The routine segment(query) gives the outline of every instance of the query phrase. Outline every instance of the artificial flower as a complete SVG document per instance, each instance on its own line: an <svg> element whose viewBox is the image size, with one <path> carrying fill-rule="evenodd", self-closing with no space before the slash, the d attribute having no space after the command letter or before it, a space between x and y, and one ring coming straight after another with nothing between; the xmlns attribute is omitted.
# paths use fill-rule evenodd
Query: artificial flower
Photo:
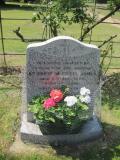
<svg viewBox="0 0 120 160"><path fill-rule="evenodd" d="M70 107L74 105L76 102L77 104L77 98L74 96L67 96L64 100L66 103L67 101L67 106L71 106Z"/></svg>
<svg viewBox="0 0 120 160"><path fill-rule="evenodd" d="M60 102L63 98L63 94L61 90L55 89L53 89L50 93L50 97L56 102Z"/></svg>
<svg viewBox="0 0 120 160"><path fill-rule="evenodd" d="M49 98L45 100L43 105L45 109L48 109L55 106L56 105L55 101L51 98Z"/></svg>
<svg viewBox="0 0 120 160"><path fill-rule="evenodd" d="M86 96L80 96L80 99L82 103L85 102L83 103L89 104L91 101L91 97L88 95L84 95Z"/></svg>
<svg viewBox="0 0 120 160"><path fill-rule="evenodd" d="M85 87L82 87L80 90L80 94L83 96L88 95L90 94L90 90Z"/></svg>

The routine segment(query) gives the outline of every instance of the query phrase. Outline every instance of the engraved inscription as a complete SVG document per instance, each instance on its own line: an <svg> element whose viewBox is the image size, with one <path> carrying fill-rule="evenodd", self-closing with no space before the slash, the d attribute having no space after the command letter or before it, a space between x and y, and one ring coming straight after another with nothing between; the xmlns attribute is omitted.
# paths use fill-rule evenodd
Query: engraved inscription
<svg viewBox="0 0 120 160"><path fill-rule="evenodd" d="M93 100L94 102L94 95L93 97L94 92L98 86L99 78L99 50L95 48L90 47L70 39L61 39L60 37L60 39L52 41L49 43L46 42L46 44L35 47L29 47L27 53L28 51L27 58L27 101L29 102L32 98L33 97L38 95L43 94L49 91L53 88L58 88L62 86L60 85L66 85L70 88L70 92L73 94L79 94L79 91L81 87L85 86L85 87L90 89L91 91L91 96L93 96L92 102Z"/></svg>

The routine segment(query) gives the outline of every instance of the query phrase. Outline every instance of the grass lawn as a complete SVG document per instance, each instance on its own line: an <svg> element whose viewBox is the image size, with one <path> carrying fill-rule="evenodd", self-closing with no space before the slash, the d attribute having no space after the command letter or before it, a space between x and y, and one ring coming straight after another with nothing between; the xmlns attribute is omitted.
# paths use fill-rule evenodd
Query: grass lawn
<svg viewBox="0 0 120 160"><path fill-rule="evenodd" d="M14 137L14 133L16 129L18 117L20 102L20 81L18 77L16 76L5 76L7 77L0 76L0 150L9 146L9 144L13 141ZM15 87L14 85L15 83Z"/></svg>
<svg viewBox="0 0 120 160"><path fill-rule="evenodd" d="M21 90L21 83L20 78L18 75L14 75L0 76L0 160L74 160L110 160L120 160L120 101L119 96L120 91L119 91L118 87L120 83L120 74L114 74L114 79L110 82L109 89L104 87L103 94L104 92L101 118L104 129L104 135L102 140L88 145L87 147L83 145L82 147L77 147L69 146L71 147L63 146L55 148L41 148L41 151L36 151L32 150L26 153L18 154L12 153L12 155L9 151L9 150L10 145L14 142L16 132L18 128L19 124L19 117L21 100L20 96ZM112 107L110 104L111 100L113 102ZM112 97L109 96L111 95Z"/></svg>
<svg viewBox="0 0 120 160"><path fill-rule="evenodd" d="M4 37L18 38L13 31L14 30L18 28L20 25L21 29L21 32L24 36L26 38L41 38L42 36L43 31L44 27L42 23L39 21L35 22L37 23L32 23L32 21L30 19L29 21L25 20L21 21L17 20L3 20L3 27ZM100 25L96 27L93 31L93 33L92 40L103 41L107 39L111 36L116 34L117 36L118 37L113 40L115 41L119 41L120 43L120 28L107 24L100 24ZM2 9L2 17L5 18L29 18L31 19L34 12L35 12L35 8L27 9L20 7L22 8L6 8ZM6 53L19 53L21 54L26 53L26 48L28 44L29 43L25 43L18 40L4 40L5 45L5 49ZM79 38L80 32L80 25L76 24L71 25L67 25L63 24L65 30L60 30L62 31L58 34L61 35L66 35L71 36L77 38ZM6 56L8 66L10 65L14 66L19 65L24 65L25 63L25 56L16 56L12 55L14 56ZM113 48L114 52L114 56L120 56L120 47L119 43L114 43L114 47ZM119 59L113 59L110 67L116 68L119 67ZM104 10L98 9L99 13L104 14L108 13L108 10ZM3 65L3 58L4 57L0 56L0 65ZM102 43L100 43L93 42L91 43L98 45ZM2 47L0 44L0 52L2 52ZM119 17L119 12L117 14ZM107 63L109 60L108 58Z"/></svg>
<svg viewBox="0 0 120 160"><path fill-rule="evenodd" d="M98 14L102 14L105 15L109 13L109 9L105 8L107 9L103 9L97 8L96 11ZM120 20L120 11L119 11L115 13L112 17L113 18Z"/></svg>

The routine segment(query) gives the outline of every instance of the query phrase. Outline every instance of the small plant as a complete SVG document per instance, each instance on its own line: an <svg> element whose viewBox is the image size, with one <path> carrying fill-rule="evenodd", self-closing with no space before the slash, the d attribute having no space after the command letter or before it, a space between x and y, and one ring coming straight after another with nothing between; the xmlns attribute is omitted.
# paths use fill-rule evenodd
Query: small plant
<svg viewBox="0 0 120 160"><path fill-rule="evenodd" d="M36 121L40 126L40 129L43 130L44 134L48 134L53 133L51 134L68 133L77 133L80 129L81 125L88 119L87 109L88 111L88 105L91 101L90 92L90 90L84 87L80 89L80 95L75 95L77 96L72 95L72 97L69 93L69 88L65 87L61 87L61 89L54 89L47 95L43 95L32 99L32 101L29 105L29 111L33 112L34 113L34 117Z"/></svg>
<svg viewBox="0 0 120 160"><path fill-rule="evenodd" d="M37 19L41 20L41 21L44 25L45 27L43 33L43 37L45 34L45 38L49 38L53 37L58 36L58 31L62 28L64 29L61 24L62 22L67 23L69 21L69 17L67 16L65 11L62 9L60 7L57 2L51 1L49 2L47 2L46 7L41 7L37 9L38 11L34 13L32 20L33 23L36 22Z"/></svg>
<svg viewBox="0 0 120 160"><path fill-rule="evenodd" d="M50 1L43 2L41 5L33 15L32 22L35 23L37 19L41 20L41 21L44 25L44 29L42 38L46 38L45 39L53 37L58 36L59 30L60 32L62 28L64 30L63 24L67 24L71 25L73 23L77 23L82 24L82 26L87 23L89 24L93 22L93 18L91 16L88 12L88 10L87 6L84 1L78 0L60 0L56 1L52 0L48 0Z"/></svg>

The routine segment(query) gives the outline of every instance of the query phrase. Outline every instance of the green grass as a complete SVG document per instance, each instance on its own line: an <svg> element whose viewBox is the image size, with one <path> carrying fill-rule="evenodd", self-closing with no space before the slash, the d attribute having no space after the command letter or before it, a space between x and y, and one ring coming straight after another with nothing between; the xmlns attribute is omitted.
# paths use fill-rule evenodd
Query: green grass
<svg viewBox="0 0 120 160"><path fill-rule="evenodd" d="M104 129L104 135L102 140L101 141L97 141L91 144L85 145L79 146L81 147L69 146L71 147L65 146L61 146L53 148L46 148L38 146L38 150L33 149L28 147L28 151L26 147L30 145L26 145L24 152L20 152L22 146L18 146L20 147L19 154L17 154L9 152L9 148L12 143L13 143L15 138L16 132L18 130L19 122L19 117L21 100L20 96L21 90L21 84L19 76L15 75L0 76L0 160L74 160L110 160L120 160L120 104L116 103L116 101L119 97L119 88L118 90L119 82L119 74L113 76L113 78L116 76L117 78L116 78L111 81L113 82L110 86L108 90L104 93L109 98L111 93L118 92L115 96L114 99L114 103L111 109L110 106L109 102L111 98L106 100L107 99L103 99L102 113L101 116L102 122ZM105 86L107 87L107 83Z"/></svg>
<svg viewBox="0 0 120 160"><path fill-rule="evenodd" d="M15 20L5 20L4 19L3 24L4 37L9 37L14 38L12 37L18 38L13 31L14 30L18 28L20 25L21 29L21 32L24 36L26 38L41 38L42 36L44 26L43 25L40 21L35 22L37 23L32 23L32 21L31 20L27 21L25 20L21 21ZM113 26L109 24L100 24L100 25L96 27L93 31L92 41L93 40L103 41L107 39L111 36L116 34L117 36L118 37L113 40L116 41L120 41L120 28ZM2 9L2 17L7 18L32 18L33 12L35 12L35 8L28 8L28 11L26 7L21 8L15 8L14 9L10 8L6 8ZM4 40L5 45L5 49L6 53L26 53L26 48L28 44L29 43L25 43L18 40ZM67 25L63 24L65 30L61 30L59 33L59 35L66 35L71 36L75 38L79 38L80 34L80 25L76 24L71 25ZM8 66L9 65L14 65L12 66L19 65L24 65L25 63L25 57L23 56L6 56ZM113 48L114 52L114 56L120 56L120 47L119 43L115 43ZM111 67L115 68L119 67L119 59L113 59L111 65ZM108 13L108 10L104 10L98 9L99 13L104 14ZM0 65L3 65L3 59L1 55L0 60ZM2 52L2 47L0 44L0 52ZM94 42L92 43L98 45L102 43L97 43ZM120 12L116 13L119 17L119 13ZM106 60L109 61L109 60L110 59ZM88 37L87 40L89 39Z"/></svg>
<svg viewBox="0 0 120 160"><path fill-rule="evenodd" d="M103 9L105 10L101 9L98 9L97 7L96 12L97 10L97 14L107 15L110 11L109 9ZM120 12L119 11L115 13L112 17L113 18L120 20Z"/></svg>
<svg viewBox="0 0 120 160"><path fill-rule="evenodd" d="M14 133L16 129L17 120L18 116L17 113L19 113L19 109L18 106L20 106L20 89L16 88L16 86L14 86L14 84L19 85L20 82L19 78L16 76L5 76L7 77L0 76L0 150L4 149L2 148L7 148L9 145L13 140L15 135L14 134ZM4 81L6 82L4 85ZM17 86L19 87L21 86Z"/></svg>

